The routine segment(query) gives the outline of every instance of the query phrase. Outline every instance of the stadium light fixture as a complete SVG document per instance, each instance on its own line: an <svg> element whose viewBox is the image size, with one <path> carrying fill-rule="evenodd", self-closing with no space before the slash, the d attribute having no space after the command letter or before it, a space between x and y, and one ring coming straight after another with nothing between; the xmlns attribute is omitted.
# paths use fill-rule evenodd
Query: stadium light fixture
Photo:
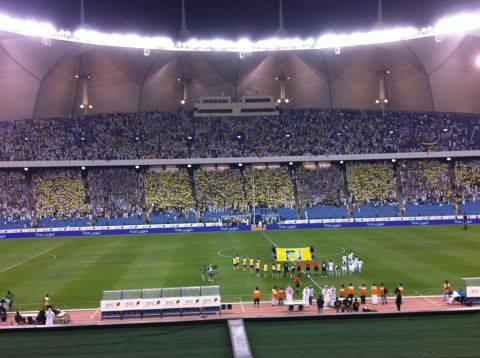
<svg viewBox="0 0 480 358"><path fill-rule="evenodd" d="M80 104L79 108L82 109L84 109L86 107L82 104Z"/></svg>
<svg viewBox="0 0 480 358"><path fill-rule="evenodd" d="M451 157L447 157L447 159L446 157L447 161L451 161Z"/></svg>
<svg viewBox="0 0 480 358"><path fill-rule="evenodd" d="M190 168L193 166L190 164L188 164L187 167Z"/></svg>
<svg viewBox="0 0 480 358"><path fill-rule="evenodd" d="M238 166L241 167L244 165L241 163L239 163Z"/></svg>
<svg viewBox="0 0 480 358"><path fill-rule="evenodd" d="M26 167L25 166L24 171L28 171L29 169L30 168Z"/></svg>
<svg viewBox="0 0 480 358"><path fill-rule="evenodd" d="M394 164L396 161L396 159L394 158L391 160Z"/></svg>
<svg viewBox="0 0 480 358"><path fill-rule="evenodd" d="M141 167L139 165L135 165L135 169L139 169Z"/></svg>
<svg viewBox="0 0 480 358"><path fill-rule="evenodd" d="M93 109L93 105L89 104L88 107L89 109Z"/></svg>
<svg viewBox="0 0 480 358"><path fill-rule="evenodd" d="M281 99L277 99L277 103L281 103L282 100Z"/></svg>
<svg viewBox="0 0 480 358"><path fill-rule="evenodd" d="M85 170L86 169L84 165L83 167L82 165L81 170Z"/></svg>
<svg viewBox="0 0 480 358"><path fill-rule="evenodd" d="M138 34L120 33L107 33L85 28L80 28L75 31L59 29L49 23L15 18L4 14L0 14L0 31L39 38L42 42L56 40L102 46L144 49L144 55L152 50L181 51L204 51L233 52L247 55L252 52L324 49L334 49L337 55L341 54L341 49L346 47L390 43L428 37L441 38L450 34L463 34L480 29L480 11L472 11L468 13L460 13L449 15L437 21L434 25L421 28L410 26L388 27L369 31L345 33L328 33L318 37L300 38L296 37L286 38L267 38L254 41L246 38L236 40L218 39L198 39L192 38L186 41L175 42L171 38L159 36L143 36Z"/></svg>
<svg viewBox="0 0 480 358"><path fill-rule="evenodd" d="M380 102L379 98L378 100L377 98L375 101L376 104L379 104Z"/></svg>
<svg viewBox="0 0 480 358"><path fill-rule="evenodd" d="M287 97L286 99L285 97L284 102L288 104L290 101Z"/></svg>
<svg viewBox="0 0 480 358"><path fill-rule="evenodd" d="M340 160L340 164L344 164L344 161L342 160Z"/></svg>
<svg viewBox="0 0 480 358"><path fill-rule="evenodd" d="M289 164L291 167L293 164L293 162L290 161Z"/></svg>
<svg viewBox="0 0 480 358"><path fill-rule="evenodd" d="M389 101L386 97L383 102L386 103L390 102Z"/></svg>
<svg viewBox="0 0 480 358"><path fill-rule="evenodd" d="M186 101L183 99L179 102L183 105L185 105Z"/></svg>

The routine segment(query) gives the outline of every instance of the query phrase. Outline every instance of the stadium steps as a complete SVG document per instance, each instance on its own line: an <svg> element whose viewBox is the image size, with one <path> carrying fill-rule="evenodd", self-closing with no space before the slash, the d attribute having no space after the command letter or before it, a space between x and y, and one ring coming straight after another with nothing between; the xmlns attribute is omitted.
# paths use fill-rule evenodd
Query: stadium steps
<svg viewBox="0 0 480 358"><path fill-rule="evenodd" d="M232 347L233 353L233 358L249 358L253 357L250 347L248 338L243 320L244 319L229 319L228 324Z"/></svg>
<svg viewBox="0 0 480 358"><path fill-rule="evenodd" d="M400 216L404 216L405 210L403 197L400 173L398 167L395 169L396 187L396 199L399 206L399 214Z"/></svg>
<svg viewBox="0 0 480 358"><path fill-rule="evenodd" d="M460 215L461 213L459 199L457 196L456 183L455 167L455 163L450 161L449 166L449 170L450 188L454 196L455 215Z"/></svg>
<svg viewBox="0 0 480 358"><path fill-rule="evenodd" d="M194 178L194 171L192 170L188 170L188 172L189 180L193 196L195 204L195 210L197 214L199 211L199 205L197 197L196 186ZM195 220L198 221L198 218Z"/></svg>
<svg viewBox="0 0 480 358"><path fill-rule="evenodd" d="M298 195L297 180L295 169L294 169L290 171L289 170L291 180L293 185L294 196L295 202L295 209L297 213L298 218L300 219L304 219L303 215L302 217L302 212L300 204L298 199Z"/></svg>

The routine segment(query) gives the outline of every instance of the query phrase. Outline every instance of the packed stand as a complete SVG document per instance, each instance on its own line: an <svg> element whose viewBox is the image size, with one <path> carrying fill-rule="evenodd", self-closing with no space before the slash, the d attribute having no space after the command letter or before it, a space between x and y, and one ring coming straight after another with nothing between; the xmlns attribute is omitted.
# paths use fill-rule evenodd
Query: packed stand
<svg viewBox="0 0 480 358"><path fill-rule="evenodd" d="M348 217L348 212L346 204L345 187L343 174L341 168L335 165L330 165L332 166L312 169L301 167L296 170L294 176L296 184L297 190L298 201L303 213L304 219L320 219L341 218Z"/></svg>
<svg viewBox="0 0 480 358"><path fill-rule="evenodd" d="M181 158L262 156L344 154L407 152L453 150L480 150L480 120L477 115L463 114L387 111L371 111L328 109L292 109L283 111L277 116L194 118L192 112L178 111L164 111L104 114L66 118L9 121L0 123L0 160L125 159Z"/></svg>
<svg viewBox="0 0 480 358"><path fill-rule="evenodd" d="M90 209L86 202L84 182L80 171L76 170L62 169L42 169L32 173L32 189L35 205L35 209L38 219L38 225L47 227L68 226L87 226L89 222L88 217Z"/></svg>
<svg viewBox="0 0 480 358"><path fill-rule="evenodd" d="M406 161L400 164L400 175L406 214L408 216L434 216L455 215L454 200L454 196L451 187L450 180L449 167L447 163L443 163L437 160L420 160L418 161Z"/></svg>
<svg viewBox="0 0 480 358"><path fill-rule="evenodd" d="M193 222L196 220L195 203L192 188L188 171L184 169L163 170L151 169L146 173L145 192L145 198L149 216L150 223L155 224Z"/></svg>
<svg viewBox="0 0 480 358"><path fill-rule="evenodd" d="M142 189L144 185L144 178L142 173L132 168L94 168L88 170L87 181L88 193L92 208L93 214L97 226L132 225L144 223L143 215L142 194Z"/></svg>
<svg viewBox="0 0 480 358"><path fill-rule="evenodd" d="M0 229L21 229L31 227L32 213L28 195L28 184L24 173L19 171L1 170L0 175Z"/></svg>
<svg viewBox="0 0 480 358"><path fill-rule="evenodd" d="M456 193L459 201L460 213L463 214L478 214L480 211L480 204L479 200L480 192L480 160L472 160L470 161L457 161L455 167L456 189Z"/></svg>
<svg viewBox="0 0 480 358"><path fill-rule="evenodd" d="M254 169L253 167L247 167L244 172L246 183L246 190L248 203L253 206L260 207L264 207L273 209L283 207L293 208L295 204L294 191L293 185L287 167Z"/></svg>
<svg viewBox="0 0 480 358"><path fill-rule="evenodd" d="M244 212L248 210L243 189L243 179L239 169L208 170L200 169L194 172L196 195L199 207L202 212L202 219L205 221L212 221L217 220L223 215L232 214L238 212Z"/></svg>
<svg viewBox="0 0 480 358"><path fill-rule="evenodd" d="M350 201L352 208L352 213L354 217L390 217L399 215L399 208L397 204L396 185L396 180L395 171L392 164L387 162L366 163L358 162L356 163L348 163L346 167L348 186L348 190L350 194Z"/></svg>

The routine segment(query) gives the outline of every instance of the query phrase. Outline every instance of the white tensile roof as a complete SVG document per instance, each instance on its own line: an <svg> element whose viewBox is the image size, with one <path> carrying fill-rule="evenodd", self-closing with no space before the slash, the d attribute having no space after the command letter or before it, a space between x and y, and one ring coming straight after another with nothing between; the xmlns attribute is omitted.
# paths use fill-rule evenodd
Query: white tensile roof
<svg viewBox="0 0 480 358"><path fill-rule="evenodd" d="M374 108L379 89L379 82L375 72L381 68L390 70L386 83L390 109L462 112L480 112L480 68L475 64L480 51L480 40L477 33L462 35L450 35L437 42L432 37L387 44L342 48L339 56L332 50L313 50L252 53L241 60L239 53L151 51L150 56L144 56L143 50L88 45L72 42L52 40L50 46L43 46L41 39L0 32L0 120L40 118L66 115L80 110L82 91L74 74L80 73L81 59L84 60L84 72L92 75L92 80L88 82L89 102L94 105L93 113L118 111L130 112L160 109L178 109L181 96L181 88L177 79L183 71L192 79L189 88L189 101L195 101L198 97L225 95L239 98L244 95L279 95L279 83L275 79L283 70L290 78L286 85L287 97L292 99L290 107Z"/></svg>

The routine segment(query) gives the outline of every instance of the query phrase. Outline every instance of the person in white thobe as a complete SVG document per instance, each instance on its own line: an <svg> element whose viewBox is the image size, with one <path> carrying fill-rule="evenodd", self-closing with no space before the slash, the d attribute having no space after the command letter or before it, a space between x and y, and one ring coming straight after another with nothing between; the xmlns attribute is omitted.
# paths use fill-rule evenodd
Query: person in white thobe
<svg viewBox="0 0 480 358"><path fill-rule="evenodd" d="M48 308L47 312L46 313L46 321L45 325L48 326L52 326L54 325L54 321L55 315L51 308Z"/></svg>
<svg viewBox="0 0 480 358"><path fill-rule="evenodd" d="M303 293L303 303L308 305L309 299L309 292L310 292L308 287L305 287L303 290L302 295Z"/></svg>
<svg viewBox="0 0 480 358"><path fill-rule="evenodd" d="M286 297L286 303L289 303L293 301L293 295L294 291L292 287L289 284L286 290L285 289Z"/></svg>

